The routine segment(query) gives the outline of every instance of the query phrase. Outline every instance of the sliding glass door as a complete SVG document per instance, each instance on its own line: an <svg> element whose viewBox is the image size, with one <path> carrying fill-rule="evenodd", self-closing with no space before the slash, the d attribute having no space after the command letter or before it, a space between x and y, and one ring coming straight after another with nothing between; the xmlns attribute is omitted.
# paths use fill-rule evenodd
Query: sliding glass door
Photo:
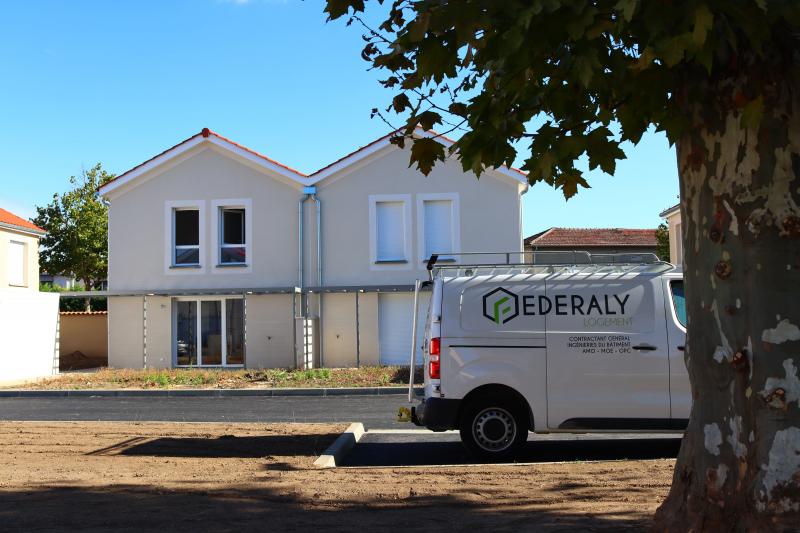
<svg viewBox="0 0 800 533"><path fill-rule="evenodd" d="M242 298L202 298L186 299L182 298L175 301L174 312L174 345L176 366L240 366L244 364L245 341L244 314L244 303Z"/></svg>

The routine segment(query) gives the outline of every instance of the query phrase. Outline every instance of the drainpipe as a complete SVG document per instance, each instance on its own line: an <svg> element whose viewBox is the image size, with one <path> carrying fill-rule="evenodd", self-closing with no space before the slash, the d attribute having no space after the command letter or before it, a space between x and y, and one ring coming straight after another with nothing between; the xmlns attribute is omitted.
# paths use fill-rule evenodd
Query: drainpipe
<svg viewBox="0 0 800 533"><path fill-rule="evenodd" d="M309 198L314 200L316 209L317 263L317 286L322 287L322 262L321 223L321 204L320 200L316 195L316 187L312 186L308 186L303 188L303 196L299 199L298 210L299 236L298 239L298 274L299 284L301 291L301 307L303 310L303 318L307 320L309 312L309 306L308 295L305 290L304 259L304 204ZM321 293L318 297L319 306L318 331L320 354L320 366L323 366L322 347L322 296Z"/></svg>
<svg viewBox="0 0 800 533"><path fill-rule="evenodd" d="M320 361L320 367L324 367L322 324L323 306L323 294L321 289L323 285L322 274L323 269L322 250L322 235L321 212L321 202L314 191L311 196L315 203L316 213L316 233L317 255L317 285L320 289L318 295L318 310L319 314L318 321Z"/></svg>

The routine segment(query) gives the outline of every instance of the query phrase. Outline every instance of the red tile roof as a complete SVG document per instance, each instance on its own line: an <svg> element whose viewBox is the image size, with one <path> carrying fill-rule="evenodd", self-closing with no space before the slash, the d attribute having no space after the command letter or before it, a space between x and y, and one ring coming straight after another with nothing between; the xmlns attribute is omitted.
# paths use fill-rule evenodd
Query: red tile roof
<svg viewBox="0 0 800 533"><path fill-rule="evenodd" d="M0 224L17 227L21 229L38 233L46 234L45 230L26 220L4 209L0 208Z"/></svg>
<svg viewBox="0 0 800 533"><path fill-rule="evenodd" d="M597 247L645 247L657 245L655 229L637 229L615 228L591 229L554 227L524 239L526 246L537 246L578 248Z"/></svg>

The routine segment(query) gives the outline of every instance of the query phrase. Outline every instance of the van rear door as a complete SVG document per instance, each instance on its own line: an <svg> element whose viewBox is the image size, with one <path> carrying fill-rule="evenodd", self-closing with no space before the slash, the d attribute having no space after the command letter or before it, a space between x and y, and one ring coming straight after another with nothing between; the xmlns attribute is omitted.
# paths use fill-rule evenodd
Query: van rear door
<svg viewBox="0 0 800 533"><path fill-rule="evenodd" d="M555 277L547 280L547 300L543 301L541 312L547 312L548 428L555 429L617 430L622 429L667 429L670 417L668 352L663 291L660 278L649 276L611 276Z"/></svg>

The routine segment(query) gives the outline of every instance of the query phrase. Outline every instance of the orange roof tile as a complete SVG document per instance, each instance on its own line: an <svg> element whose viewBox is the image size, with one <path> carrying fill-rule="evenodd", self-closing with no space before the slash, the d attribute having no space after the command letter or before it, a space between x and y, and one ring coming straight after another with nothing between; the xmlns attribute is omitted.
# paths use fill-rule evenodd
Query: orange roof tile
<svg viewBox="0 0 800 533"><path fill-rule="evenodd" d="M4 209L0 208L0 224L17 227L23 230L44 234L46 231L32 223Z"/></svg>
<svg viewBox="0 0 800 533"><path fill-rule="evenodd" d="M655 229L602 228L598 229L568 228L554 227L524 239L526 245L535 247L539 246L572 248L581 247L622 247L629 246L644 247L657 245Z"/></svg>

